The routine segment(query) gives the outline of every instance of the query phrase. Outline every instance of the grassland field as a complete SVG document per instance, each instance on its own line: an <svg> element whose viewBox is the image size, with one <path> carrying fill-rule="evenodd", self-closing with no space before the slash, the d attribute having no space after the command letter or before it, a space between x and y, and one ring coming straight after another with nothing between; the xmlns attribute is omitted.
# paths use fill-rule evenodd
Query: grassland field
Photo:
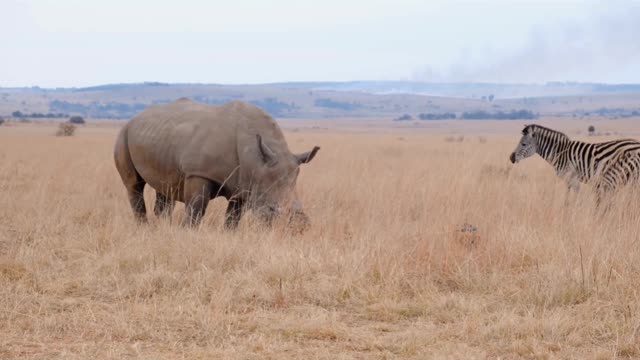
<svg viewBox="0 0 640 360"><path fill-rule="evenodd" d="M280 225L266 230L248 213L235 233L223 230L224 199L211 202L202 226L194 230L178 227L184 209L180 203L169 222L150 217L149 225L136 225L113 162L112 148L121 122L91 121L72 137L55 137L55 122L0 125L0 359L613 359L640 358L640 192L631 186L616 197L609 214L597 213L587 186L580 194L567 194L566 186L539 156L512 166L507 159L520 138L523 121L426 122L282 120L289 147L296 152L322 146L314 161L302 168L297 189L313 224L308 232L293 235ZM573 121L545 118L535 121L588 141L640 136L637 119ZM588 125L594 125L601 136L586 136ZM152 206L153 190L146 189L147 208Z"/></svg>

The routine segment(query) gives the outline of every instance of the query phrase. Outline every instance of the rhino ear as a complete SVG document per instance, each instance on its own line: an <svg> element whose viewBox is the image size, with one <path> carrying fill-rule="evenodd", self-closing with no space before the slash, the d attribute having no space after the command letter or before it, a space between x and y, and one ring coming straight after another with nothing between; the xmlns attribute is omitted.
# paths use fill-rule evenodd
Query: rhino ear
<svg viewBox="0 0 640 360"><path fill-rule="evenodd" d="M299 164L308 163L313 159L320 148L321 147L315 146L314 147L311 151L296 155L297 160Z"/></svg>
<svg viewBox="0 0 640 360"><path fill-rule="evenodd" d="M272 166L276 164L277 162L277 158L275 154L267 145L263 143L262 138L258 133L256 136L258 144L259 151L262 159L267 166Z"/></svg>

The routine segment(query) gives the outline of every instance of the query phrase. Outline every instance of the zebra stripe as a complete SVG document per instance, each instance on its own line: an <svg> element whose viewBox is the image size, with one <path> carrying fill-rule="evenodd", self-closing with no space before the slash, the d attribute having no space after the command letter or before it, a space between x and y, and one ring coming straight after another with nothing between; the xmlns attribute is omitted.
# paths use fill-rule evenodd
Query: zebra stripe
<svg viewBox="0 0 640 360"><path fill-rule="evenodd" d="M554 167L558 176L568 176L569 186L577 188L577 184L572 184L577 180L584 183L593 181L598 191L605 192L614 191L618 187L640 179L640 142L632 139L621 139L598 143L588 143L571 139L563 133L540 125L526 125L522 132L523 136L518 146L511 156L511 162L516 162L537 153Z"/></svg>

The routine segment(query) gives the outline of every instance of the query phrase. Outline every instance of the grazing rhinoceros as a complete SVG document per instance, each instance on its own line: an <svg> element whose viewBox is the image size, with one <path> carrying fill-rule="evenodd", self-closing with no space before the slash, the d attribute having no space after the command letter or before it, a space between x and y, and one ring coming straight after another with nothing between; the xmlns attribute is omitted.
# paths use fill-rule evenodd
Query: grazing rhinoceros
<svg viewBox="0 0 640 360"><path fill-rule="evenodd" d="M156 190L155 214L160 217L170 215L177 200L185 203L186 216L183 225L197 225L204 214L209 200L219 196L227 198L229 202L226 212L225 227L236 228L245 207L252 207L268 224L277 215L286 214L299 224L308 225L308 220L297 197L295 188L300 164L310 162L319 150L317 146L307 153L296 155L291 153L277 123L266 113L256 106L240 101L233 101L220 106L212 106L181 98L169 104L149 107L127 123L119 133L114 150L115 164L128 193L130 203L137 220L146 221L146 209L142 192L146 183Z"/></svg>

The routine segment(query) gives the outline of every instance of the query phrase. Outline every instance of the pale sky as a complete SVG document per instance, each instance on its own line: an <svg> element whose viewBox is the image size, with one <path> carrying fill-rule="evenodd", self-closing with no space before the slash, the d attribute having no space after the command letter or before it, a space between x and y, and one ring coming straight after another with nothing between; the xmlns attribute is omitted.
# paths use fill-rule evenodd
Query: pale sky
<svg viewBox="0 0 640 360"><path fill-rule="evenodd" d="M294 81L408 80L423 81L463 81L539 83L561 81L640 83L640 1L561 1L539 1L315 0L108 0L0 0L0 86L25 86L62 87L151 81L237 84Z"/></svg>

